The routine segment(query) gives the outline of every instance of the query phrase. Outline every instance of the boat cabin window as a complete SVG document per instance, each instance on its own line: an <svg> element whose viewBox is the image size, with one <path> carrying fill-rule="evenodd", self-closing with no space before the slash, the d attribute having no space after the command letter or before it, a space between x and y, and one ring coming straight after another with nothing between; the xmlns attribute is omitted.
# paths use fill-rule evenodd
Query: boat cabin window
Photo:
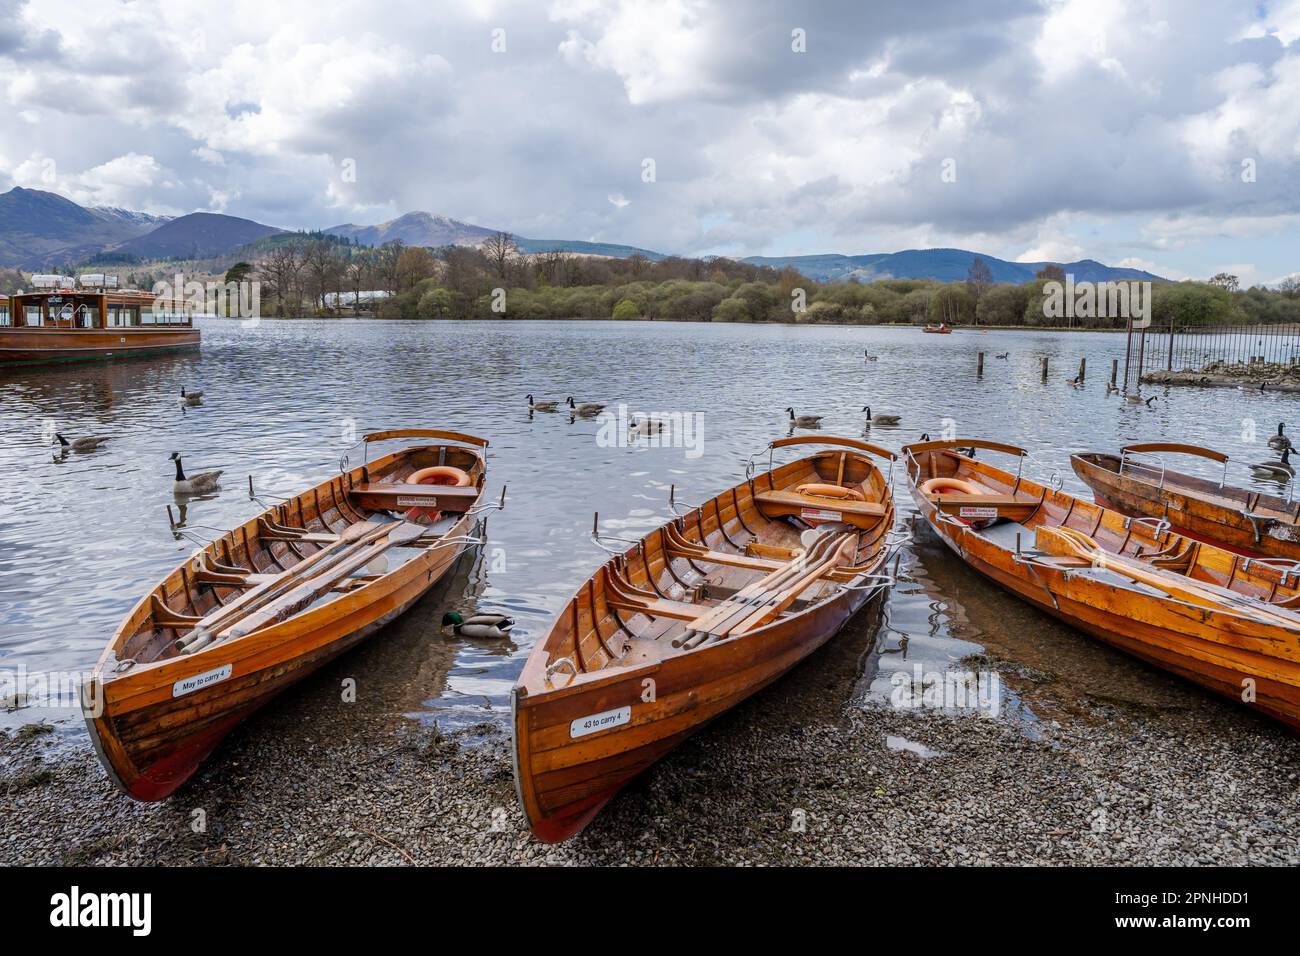
<svg viewBox="0 0 1300 956"><path fill-rule="evenodd" d="M141 325L140 308L136 306L117 304L109 304L107 310L107 324L111 327L124 327L137 326Z"/></svg>
<svg viewBox="0 0 1300 956"><path fill-rule="evenodd" d="M42 325L42 307L39 305L26 305L24 308L24 324L27 326L37 327Z"/></svg>
<svg viewBox="0 0 1300 956"><path fill-rule="evenodd" d="M76 327L81 328L96 328L99 324L99 310L97 306L83 305L76 311Z"/></svg>
<svg viewBox="0 0 1300 956"><path fill-rule="evenodd" d="M10 326L11 324L9 305L7 301L0 302L0 326Z"/></svg>

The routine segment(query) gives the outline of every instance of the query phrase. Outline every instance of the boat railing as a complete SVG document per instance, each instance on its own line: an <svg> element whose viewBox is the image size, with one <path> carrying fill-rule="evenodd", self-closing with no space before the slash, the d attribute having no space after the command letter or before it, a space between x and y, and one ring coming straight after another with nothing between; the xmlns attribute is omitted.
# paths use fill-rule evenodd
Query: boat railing
<svg viewBox="0 0 1300 956"><path fill-rule="evenodd" d="M1123 475L1126 467L1159 475L1157 489L1163 491L1168 471L1164 458L1156 452L1162 452L1191 455L1222 463L1223 467L1219 483L1220 491L1225 488L1228 474L1229 456L1212 450L1184 443L1154 442L1129 445L1122 447L1118 474Z"/></svg>
<svg viewBox="0 0 1300 956"><path fill-rule="evenodd" d="M821 444L846 447L888 460L890 464L885 479L887 486L892 487L892 474L897 455L884 447L863 440L833 436L796 435L773 440L766 447L751 454L746 462L746 479L754 478L757 457L766 451L769 457L769 473L774 467L774 454L776 449L801 444Z"/></svg>

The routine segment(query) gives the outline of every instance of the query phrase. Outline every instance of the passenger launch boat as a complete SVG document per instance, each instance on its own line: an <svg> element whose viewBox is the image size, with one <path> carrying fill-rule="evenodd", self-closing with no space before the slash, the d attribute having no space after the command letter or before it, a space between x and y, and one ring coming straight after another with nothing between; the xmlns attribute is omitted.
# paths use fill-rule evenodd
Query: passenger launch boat
<svg viewBox="0 0 1300 956"><path fill-rule="evenodd" d="M110 777L131 796L146 801L165 799L182 784L235 725L280 692L403 613L446 574L472 538L485 480L486 440L452 431L408 427L365 435L368 460L369 443L393 439L433 439L434 443L410 446L342 473L262 513L193 554L137 604L109 642L82 697L91 736Z"/></svg>
<svg viewBox="0 0 1300 956"><path fill-rule="evenodd" d="M923 517L945 543L973 568L1030 603L1105 642L1300 729L1300 570L1294 563L1246 557L1176 534L1162 518L1129 517L1036 483L972 458L979 448L1023 457L1024 450L995 442L961 439L917 443L902 449L912 495Z"/></svg>
<svg viewBox="0 0 1300 956"><path fill-rule="evenodd" d="M117 289L117 277L89 273L78 280L70 276L34 275L33 284L39 291L11 296L7 303L0 302L0 366L156 355L173 351L198 349L201 331L194 327L192 311L183 303L169 310L155 309L155 295L142 291Z"/></svg>
<svg viewBox="0 0 1300 956"><path fill-rule="evenodd" d="M533 833L549 843L567 839L581 830L620 788L694 731L777 678L836 634L850 617L891 582L882 572L889 555L894 513L889 481L870 456L894 461L894 453L860 440L796 435L772 442L769 450L814 442L836 447L772 469L751 477L656 529L621 551L603 544L613 555L577 592L533 650L512 693L514 764L519 797Z"/></svg>
<svg viewBox="0 0 1300 956"><path fill-rule="evenodd" d="M1155 442L1126 445L1118 455L1089 452L1072 456L1071 462L1076 474L1093 489L1097 502L1126 514L1146 516L1167 521L1175 531L1245 554L1300 561L1300 502L1226 485L1227 454L1188 444ZM1217 482L1167 469L1158 453L1181 454L1203 458L1224 465L1224 476Z"/></svg>

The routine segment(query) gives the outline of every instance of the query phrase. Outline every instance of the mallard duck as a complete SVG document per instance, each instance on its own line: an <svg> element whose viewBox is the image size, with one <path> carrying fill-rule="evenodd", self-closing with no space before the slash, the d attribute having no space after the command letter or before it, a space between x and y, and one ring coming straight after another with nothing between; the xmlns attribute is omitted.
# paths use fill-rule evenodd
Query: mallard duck
<svg viewBox="0 0 1300 956"><path fill-rule="evenodd" d="M70 449L79 452L93 451L110 439L106 436L83 437L70 441L60 434L56 432L55 437L63 450Z"/></svg>
<svg viewBox="0 0 1300 956"><path fill-rule="evenodd" d="M862 410L866 413L868 424L876 424L884 426L888 426L899 425L902 416L893 414L878 415L873 418L870 406L864 406Z"/></svg>
<svg viewBox="0 0 1300 956"><path fill-rule="evenodd" d="M665 431L667 425L664 421L646 416L638 416L629 426L629 433L635 436L661 434Z"/></svg>
<svg viewBox="0 0 1300 956"><path fill-rule="evenodd" d="M789 416L790 423L792 428L797 427L814 428L818 427L823 416L816 416L804 415L796 416L792 407L788 407L786 410Z"/></svg>
<svg viewBox="0 0 1300 956"><path fill-rule="evenodd" d="M181 453L173 452L170 457L175 463L175 478L173 486L174 492L178 494L202 494L216 489L219 485L219 479L223 472L220 470L201 473L192 477L187 477L183 470Z"/></svg>
<svg viewBox="0 0 1300 956"><path fill-rule="evenodd" d="M1276 435L1272 436L1268 441L1269 447L1279 451L1291 448L1291 443L1288 437L1284 435L1284 423L1279 423Z"/></svg>
<svg viewBox="0 0 1300 956"><path fill-rule="evenodd" d="M1279 460L1260 463L1249 466L1255 475L1260 478L1285 481L1294 477L1295 469L1289 462L1289 448L1283 449Z"/></svg>
<svg viewBox="0 0 1300 956"><path fill-rule="evenodd" d="M182 386L180 393L180 398L181 404L190 405L192 406L202 404L204 391L193 391L189 392Z"/></svg>
<svg viewBox="0 0 1300 956"><path fill-rule="evenodd" d="M529 403L530 410L545 412L553 412L557 410L559 403L558 401L551 401L535 402L532 393L526 396Z"/></svg>
<svg viewBox="0 0 1300 956"><path fill-rule="evenodd" d="M454 610L443 615L442 624L444 629L450 627L454 635L475 638L497 638L508 637L510 629L514 627L516 622L508 615L488 613L476 614L466 619Z"/></svg>
<svg viewBox="0 0 1300 956"><path fill-rule="evenodd" d="M582 416L592 416L597 414L606 407L604 404L588 403L575 404L574 398L571 396L567 398L566 402L572 410L574 414Z"/></svg>

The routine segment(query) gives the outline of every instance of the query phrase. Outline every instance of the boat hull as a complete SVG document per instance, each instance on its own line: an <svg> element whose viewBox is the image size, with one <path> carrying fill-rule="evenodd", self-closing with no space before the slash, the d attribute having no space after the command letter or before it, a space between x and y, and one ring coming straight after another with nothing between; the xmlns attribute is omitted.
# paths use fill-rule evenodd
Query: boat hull
<svg viewBox="0 0 1300 956"><path fill-rule="evenodd" d="M130 328L94 330L31 329L0 329L0 366L20 366L107 359L147 357L179 351L197 350L200 346L200 331L192 328L169 330Z"/></svg>
<svg viewBox="0 0 1300 956"><path fill-rule="evenodd" d="M784 621L749 636L723 641L695 653L667 659L649 667L632 669L601 686L574 688L572 693L559 692L535 703L524 697L515 700L515 738L520 761L533 767L533 774L522 785L524 799L542 813L532 824L532 832L544 842L558 842L576 835L620 789L694 732L776 680L835 636L870 598L872 591L855 591L826 602L795 621ZM573 721L622 708L632 709L628 724L574 739L569 736Z"/></svg>
<svg viewBox="0 0 1300 956"><path fill-rule="evenodd" d="M1013 551L952 520L941 520L935 502L911 482L915 504L931 529L965 563L1006 590L1060 620L1116 648L1284 723L1293 730L1300 731L1300 627L1256 627L1237 616L1165 599L1152 592L1116 587L1114 582L1068 566L1039 562L1032 566ZM1133 528L1113 512L973 462L962 465L962 477L979 479L990 485L1001 481L1043 501L1043 512L1052 514L1051 527L1064 518L1072 528L1095 534L1100 530ZM1221 565L1244 577L1239 558L1201 544L1198 557L1215 550ZM1022 537L1025 555L1032 555L1033 531ZM1272 569L1264 570L1273 580L1282 577Z"/></svg>
<svg viewBox="0 0 1300 956"><path fill-rule="evenodd" d="M1174 472L1167 475L1163 486L1122 474L1097 462L1105 456L1073 455L1071 461L1075 474L1092 489L1097 502L1123 514L1167 520L1178 533L1248 556L1263 556L1300 560L1300 527L1296 526L1294 516L1275 515L1276 520L1260 517L1257 521L1259 529L1244 513L1257 506L1264 497L1250 492L1238 491L1244 498L1233 506L1212 483Z"/></svg>
<svg viewBox="0 0 1300 956"><path fill-rule="evenodd" d="M477 521L470 507L482 497L483 476L479 471L475 495L430 546L419 549L386 574L381 571L285 619L206 646L193 653L158 654L149 648L168 647L180 632L156 618L160 605L170 610L188 600L187 611L205 615L243 592L231 590L217 603L207 585L196 581L198 557L190 559L137 605L106 650L82 699L93 743L112 780L131 797L145 801L163 800L179 789L234 727L276 696L371 635L403 613L448 574L471 541L468 536ZM390 466L402 465L412 453L433 455L428 449L410 449L338 476L257 517L210 544L200 553L229 565L247 562L267 522L335 525L367 518L347 503L357 485ZM290 553L283 539L271 539L281 561ZM144 653L146 663L136 664L134 656ZM195 608L196 595L205 601Z"/></svg>
<svg viewBox="0 0 1300 956"><path fill-rule="evenodd" d="M831 452L788 463L736 486L650 533L596 572L558 616L549 634L536 645L512 696L515 773L520 801L534 836L555 843L578 834L619 790L697 730L773 682L829 641L853 615L889 585L880 572L890 557L889 533L894 517L889 481L868 459ZM791 487L822 488L826 482L868 489L851 541L842 577L825 580L780 613L756 619L753 627L724 624L731 595L750 594L746 615L762 604L763 581L796 567L801 575L818 566L816 538L801 539L787 493ZM840 522L855 503L842 498L798 513L800 520ZM892 457L891 452L843 439L797 437L772 444L821 442L861 447ZM644 610L626 596L630 589L652 604ZM672 596L683 592L699 595L685 604ZM573 674L567 685L560 666L566 663ZM683 540L701 549L689 558Z"/></svg>

